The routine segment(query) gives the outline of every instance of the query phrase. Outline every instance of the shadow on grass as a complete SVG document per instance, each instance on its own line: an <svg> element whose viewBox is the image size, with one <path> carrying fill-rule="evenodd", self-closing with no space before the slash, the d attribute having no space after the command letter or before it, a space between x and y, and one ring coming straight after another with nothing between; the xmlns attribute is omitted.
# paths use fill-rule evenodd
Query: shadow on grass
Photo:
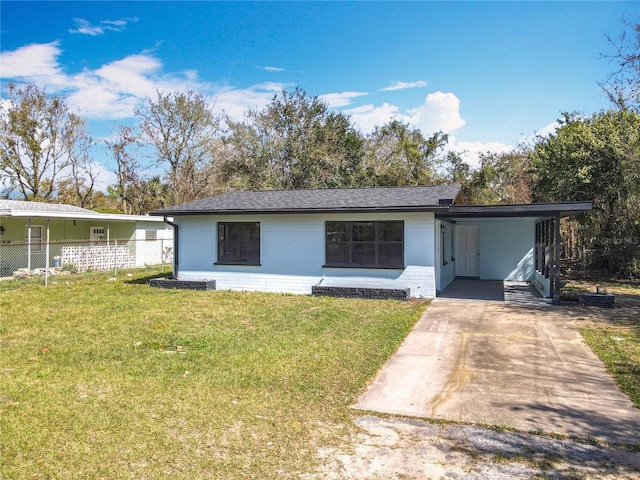
<svg viewBox="0 0 640 480"><path fill-rule="evenodd" d="M130 284L148 284L152 279L159 278L171 278L172 274L171 270L166 272L160 272L152 273L143 277L127 280L123 283Z"/></svg>

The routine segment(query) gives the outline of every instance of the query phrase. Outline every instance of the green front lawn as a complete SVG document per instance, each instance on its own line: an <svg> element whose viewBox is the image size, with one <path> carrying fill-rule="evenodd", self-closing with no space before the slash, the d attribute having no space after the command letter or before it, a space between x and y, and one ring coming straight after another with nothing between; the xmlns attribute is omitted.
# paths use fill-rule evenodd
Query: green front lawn
<svg viewBox="0 0 640 480"><path fill-rule="evenodd" d="M587 319L594 320L585 323L580 330L587 343L605 364L607 368L614 376L622 391L626 393L638 408L640 408L640 284L605 281L597 284L606 287L607 292L616 295L615 308L584 307L583 311ZM584 290L595 292L596 283L573 281L576 285Z"/></svg>
<svg viewBox="0 0 640 480"><path fill-rule="evenodd" d="M293 478L315 471L319 447L339 445L352 428L349 406L407 334L426 306L423 302L352 300L255 293L177 291L151 289L144 281L158 271L142 270L110 282L109 275L93 274L54 278L57 283L45 287L34 282L0 282L0 363L1 373L0 408L1 478Z"/></svg>

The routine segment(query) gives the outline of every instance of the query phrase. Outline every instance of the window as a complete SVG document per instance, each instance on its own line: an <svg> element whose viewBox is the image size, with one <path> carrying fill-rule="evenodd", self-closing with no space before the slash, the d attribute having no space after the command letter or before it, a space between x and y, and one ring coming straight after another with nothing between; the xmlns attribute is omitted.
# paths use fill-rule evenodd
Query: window
<svg viewBox="0 0 640 480"><path fill-rule="evenodd" d="M328 221L326 225L326 251L325 256L326 266L349 267L389 268L403 268L403 239L404 225L402 221L343 222Z"/></svg>
<svg viewBox="0 0 640 480"><path fill-rule="evenodd" d="M260 223L218 223L218 264L233 264L256 265L260 265Z"/></svg>
<svg viewBox="0 0 640 480"><path fill-rule="evenodd" d="M145 241L157 241L157 230L153 229L146 229L145 232Z"/></svg>
<svg viewBox="0 0 640 480"><path fill-rule="evenodd" d="M43 251L42 238L42 225L32 225L27 227L27 231L25 237L25 242L27 243L31 242L29 247L31 252L39 252ZM28 232L30 228L30 233Z"/></svg>

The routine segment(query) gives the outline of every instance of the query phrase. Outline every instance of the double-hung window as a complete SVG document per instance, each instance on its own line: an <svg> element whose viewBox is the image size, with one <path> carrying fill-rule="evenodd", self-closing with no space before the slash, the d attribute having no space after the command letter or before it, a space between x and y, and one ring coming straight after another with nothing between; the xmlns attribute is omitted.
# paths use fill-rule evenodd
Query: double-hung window
<svg viewBox="0 0 640 480"><path fill-rule="evenodd" d="M256 222L220 222L218 225L218 256L216 264L224 264L260 265L260 223Z"/></svg>
<svg viewBox="0 0 640 480"><path fill-rule="evenodd" d="M326 266L343 267L388 268L402 268L404 261L403 257L404 245L404 221L355 221L351 222L337 221L329 221L325 223L326 229L325 260Z"/></svg>

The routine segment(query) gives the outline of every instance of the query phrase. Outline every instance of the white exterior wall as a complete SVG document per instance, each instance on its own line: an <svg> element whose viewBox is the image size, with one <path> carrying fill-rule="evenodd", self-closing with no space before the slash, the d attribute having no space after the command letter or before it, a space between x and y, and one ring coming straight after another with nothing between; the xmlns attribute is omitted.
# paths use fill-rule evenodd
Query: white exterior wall
<svg viewBox="0 0 640 480"><path fill-rule="evenodd" d="M438 266L436 269L437 274L436 283L436 291L440 292L455 279L455 264L453 251L454 247L453 241L454 237L454 225L449 222L436 220L435 224L436 252L435 260ZM444 233L442 230L444 227Z"/></svg>
<svg viewBox="0 0 640 480"><path fill-rule="evenodd" d="M215 216L211 215L175 217L174 222L179 225L179 258L178 279L183 280L216 280L216 289L247 290L310 294L312 286L316 285L400 288L410 288L410 296L434 298L435 294L434 241L434 216L430 213L369 213L363 214L290 214ZM404 269L381 269L335 268L323 267L325 260L325 221L404 220ZM217 222L260 222L261 240L260 266L228 265L215 265L217 254Z"/></svg>
<svg viewBox="0 0 640 480"><path fill-rule="evenodd" d="M149 265L160 265L163 261L163 254L166 248L173 248L173 229L162 222L158 223L146 222L138 222L136 227L135 236L135 242L132 249L135 253L135 261L136 267L143 267ZM146 230L157 230L157 241L146 241Z"/></svg>
<svg viewBox="0 0 640 480"><path fill-rule="evenodd" d="M495 280L530 281L534 279L535 271L534 257L535 225L535 218L506 218L504 219L479 219L469 220L461 219L457 221L457 225L475 225L479 226L480 279Z"/></svg>

